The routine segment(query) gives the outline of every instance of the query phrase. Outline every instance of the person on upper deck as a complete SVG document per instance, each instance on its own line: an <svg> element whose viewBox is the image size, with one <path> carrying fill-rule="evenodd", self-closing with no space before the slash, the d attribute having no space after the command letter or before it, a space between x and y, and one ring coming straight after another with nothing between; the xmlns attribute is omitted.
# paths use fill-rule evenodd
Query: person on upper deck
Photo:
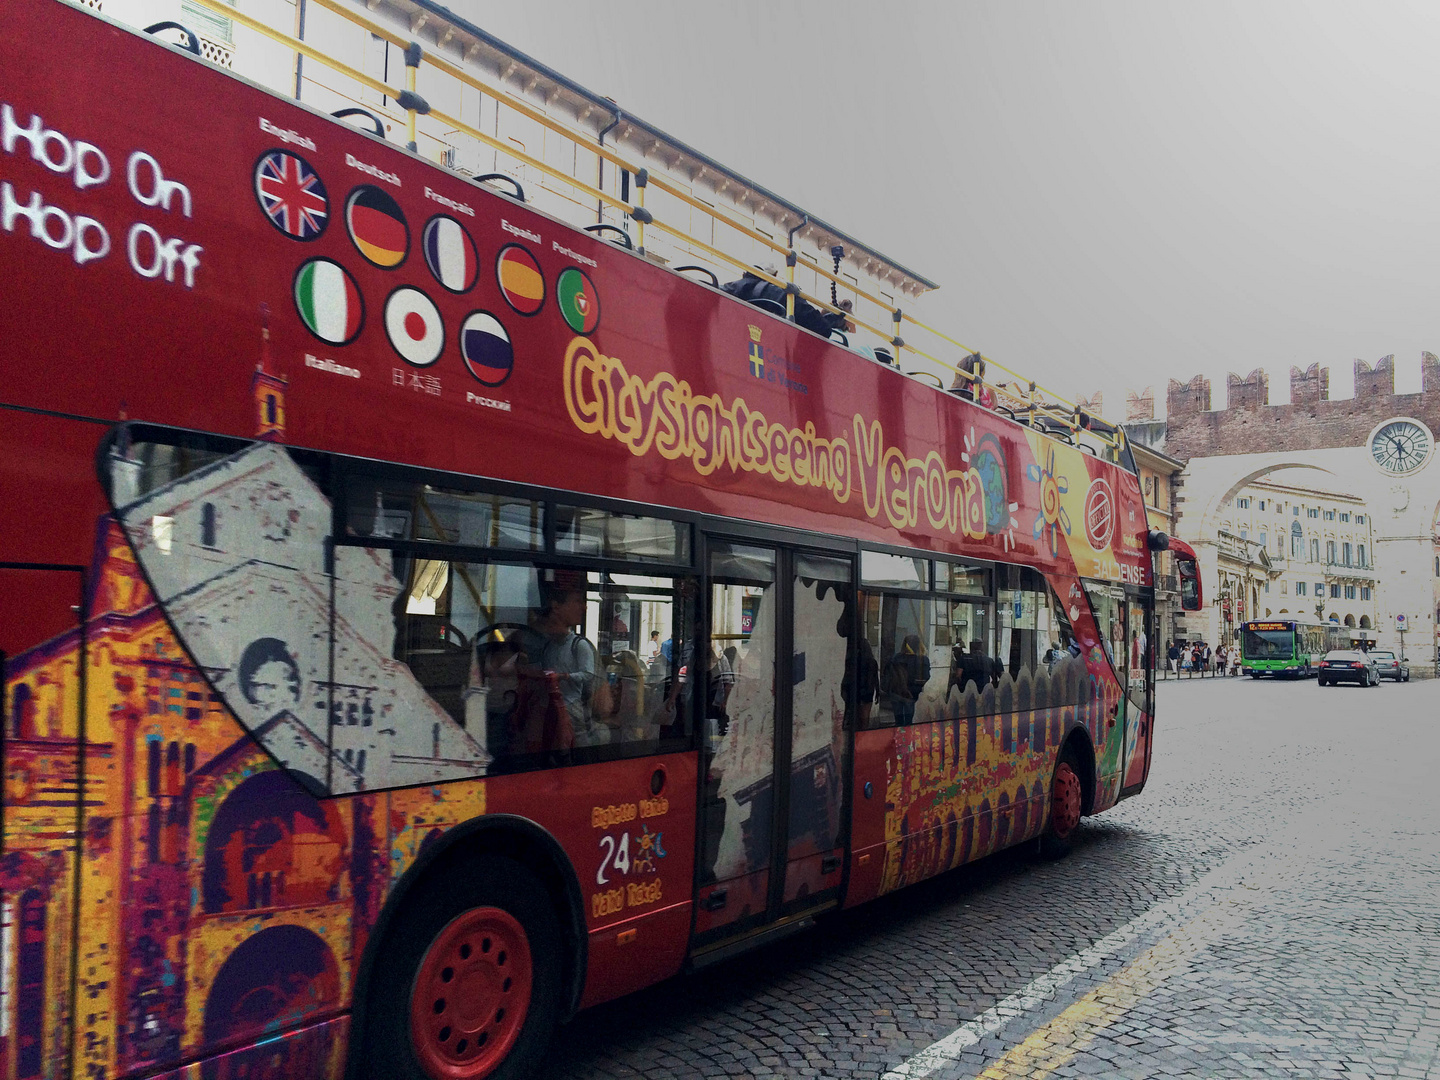
<svg viewBox="0 0 1440 1080"><path fill-rule="evenodd" d="M786 289L747 270L740 279L722 284L720 289L748 303L754 303L760 300L768 300L779 304L783 310L786 306ZM795 323L827 339L832 330L843 326L845 316L822 311L798 295L795 299ZM773 277L778 277L778 271L772 267L756 268Z"/></svg>
<svg viewBox="0 0 1440 1080"><path fill-rule="evenodd" d="M984 386L985 362L979 351L965 357L962 361L949 389L953 393L965 400L973 401L977 400L977 384Z"/></svg>

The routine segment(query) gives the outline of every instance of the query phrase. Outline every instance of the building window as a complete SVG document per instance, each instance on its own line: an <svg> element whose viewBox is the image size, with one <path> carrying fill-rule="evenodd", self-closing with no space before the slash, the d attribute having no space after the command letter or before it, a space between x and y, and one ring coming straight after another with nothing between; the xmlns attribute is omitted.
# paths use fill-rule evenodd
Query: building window
<svg viewBox="0 0 1440 1080"><path fill-rule="evenodd" d="M1351 517L1350 513L1346 512L1341 512L1339 520L1343 522L1349 522Z"/></svg>
<svg viewBox="0 0 1440 1080"><path fill-rule="evenodd" d="M1366 559L1366 549L1364 544L1359 544L1357 547L1357 565L1363 569L1367 566Z"/></svg>
<svg viewBox="0 0 1440 1080"><path fill-rule="evenodd" d="M1330 587L1330 597L1336 599L1340 598L1340 584L1332 584Z"/></svg>
<svg viewBox="0 0 1440 1080"><path fill-rule="evenodd" d="M1299 517L1301 507L1297 505L1292 508L1293 516Z"/></svg>
<svg viewBox="0 0 1440 1080"><path fill-rule="evenodd" d="M1324 511L1324 520L1331 521L1335 520L1335 511L1331 510Z"/></svg>
<svg viewBox="0 0 1440 1080"><path fill-rule="evenodd" d="M1291 540L1291 556L1298 559L1303 556L1304 546L1303 530L1298 522L1293 522L1290 530Z"/></svg>
<svg viewBox="0 0 1440 1080"><path fill-rule="evenodd" d="M1259 503L1259 510L1264 511L1267 507L1267 501L1263 499Z"/></svg>
<svg viewBox="0 0 1440 1080"><path fill-rule="evenodd" d="M1312 519L1317 518L1319 513L1317 508L1307 508L1307 516Z"/></svg>
<svg viewBox="0 0 1440 1080"><path fill-rule="evenodd" d="M1288 595L1289 591L1289 582L1282 580L1281 583L1281 595Z"/></svg>
<svg viewBox="0 0 1440 1080"><path fill-rule="evenodd" d="M1263 591L1268 594L1270 591L1270 582L1267 580L1263 585Z"/></svg>
<svg viewBox="0 0 1440 1080"><path fill-rule="evenodd" d="M1248 539L1248 531L1245 527L1241 527L1239 533L1241 539Z"/></svg>
<svg viewBox="0 0 1440 1080"><path fill-rule="evenodd" d="M1259 532L1259 543L1261 547L1268 547L1268 534L1264 531Z"/></svg>
<svg viewBox="0 0 1440 1080"><path fill-rule="evenodd" d="M1308 587L1306 582L1297 582L1295 588L1295 596L1306 596Z"/></svg>
<svg viewBox="0 0 1440 1080"><path fill-rule="evenodd" d="M1320 562L1320 555L1319 542L1318 538L1312 538L1310 542L1310 561L1316 563Z"/></svg>
<svg viewBox="0 0 1440 1080"><path fill-rule="evenodd" d="M1315 582L1314 595L1318 597L1322 597L1325 595L1324 590L1324 582Z"/></svg>
<svg viewBox="0 0 1440 1080"><path fill-rule="evenodd" d="M1326 562L1332 564L1336 562L1336 543L1332 540L1326 540Z"/></svg>
<svg viewBox="0 0 1440 1080"><path fill-rule="evenodd" d="M1371 588L1363 586L1361 588L1361 599L1367 601L1371 599Z"/></svg>
<svg viewBox="0 0 1440 1080"><path fill-rule="evenodd" d="M1352 545L1348 542L1342 543L1342 553L1343 561L1346 566L1352 565Z"/></svg>
<svg viewBox="0 0 1440 1080"><path fill-rule="evenodd" d="M1345 585L1344 590L1346 599L1353 600L1356 598L1356 586L1352 585Z"/></svg>
<svg viewBox="0 0 1440 1080"><path fill-rule="evenodd" d="M1357 525L1361 525L1365 524L1365 516L1358 513L1355 517L1355 522Z"/></svg>

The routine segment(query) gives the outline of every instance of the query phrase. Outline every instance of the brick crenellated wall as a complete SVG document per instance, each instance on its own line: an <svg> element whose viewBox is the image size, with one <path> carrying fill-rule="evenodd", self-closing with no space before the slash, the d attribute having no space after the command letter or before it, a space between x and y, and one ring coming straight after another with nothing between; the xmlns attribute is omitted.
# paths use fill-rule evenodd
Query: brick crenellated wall
<svg viewBox="0 0 1440 1080"><path fill-rule="evenodd" d="M1227 376L1228 408L1212 411L1210 380L1198 375L1186 382L1170 379L1167 396L1168 413L1164 452L1179 459L1251 453L1277 449L1301 450L1362 445L1374 426L1390 416L1405 415L1422 420L1434 431L1440 431L1440 359L1428 351L1422 355L1422 393L1395 395L1393 356L1383 357L1372 366L1361 359L1354 362L1355 396L1349 400L1330 401L1328 372L1315 363L1305 370L1293 366L1290 371L1291 404L1269 405L1268 375L1258 369L1243 377L1232 373ZM1284 439L1283 447L1275 445L1278 434Z"/></svg>

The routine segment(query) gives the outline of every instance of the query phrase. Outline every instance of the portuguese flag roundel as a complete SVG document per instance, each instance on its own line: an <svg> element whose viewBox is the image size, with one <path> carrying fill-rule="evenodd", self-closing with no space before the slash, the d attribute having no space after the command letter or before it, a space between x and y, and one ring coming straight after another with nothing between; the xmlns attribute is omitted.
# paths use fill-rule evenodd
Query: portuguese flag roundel
<svg viewBox="0 0 1440 1080"><path fill-rule="evenodd" d="M303 263L295 277L294 296L298 313L308 330L320 340L332 345L344 345L355 339L363 326L364 306L360 292L352 276L336 262L323 258L315 258Z"/></svg>
<svg viewBox="0 0 1440 1080"><path fill-rule="evenodd" d="M509 306L519 314L529 316L539 311L545 300L545 283L538 264L533 255L523 247L513 244L503 248L499 254L496 267L498 282L503 296Z"/></svg>
<svg viewBox="0 0 1440 1080"><path fill-rule="evenodd" d="M386 269L398 267L407 257L409 245L408 225L398 202L387 192L372 185L362 185L353 190L347 199L345 211L346 224L352 240L359 251L372 264Z"/></svg>
<svg viewBox="0 0 1440 1080"><path fill-rule="evenodd" d="M584 271L571 267L561 272L556 285L557 300L563 317L571 329L577 333L588 334L596 329L600 320L600 303L593 284Z"/></svg>

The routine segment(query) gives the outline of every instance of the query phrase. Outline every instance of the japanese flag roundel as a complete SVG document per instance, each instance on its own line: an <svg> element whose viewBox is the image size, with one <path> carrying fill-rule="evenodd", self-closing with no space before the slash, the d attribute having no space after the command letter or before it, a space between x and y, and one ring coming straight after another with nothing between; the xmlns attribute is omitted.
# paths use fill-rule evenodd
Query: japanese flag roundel
<svg viewBox="0 0 1440 1080"><path fill-rule="evenodd" d="M490 387L498 387L509 378L513 370L513 347L507 332L497 319L488 312L477 311L467 317L460 329L460 345L463 358L472 375L483 384Z"/></svg>
<svg viewBox="0 0 1440 1080"><path fill-rule="evenodd" d="M364 322L364 305L359 289L350 274L335 261L317 257L302 264L294 280L294 296L298 313L308 330L320 340L332 345L345 345L358 336Z"/></svg>
<svg viewBox="0 0 1440 1080"><path fill-rule="evenodd" d="M467 291L475 284L479 267L475 245L462 225L455 219L446 215L436 215L426 224L423 235L423 246L427 265L438 283L451 292L459 293Z"/></svg>
<svg viewBox="0 0 1440 1080"><path fill-rule="evenodd" d="M435 304L423 293L413 287L403 286L394 290L386 301L384 319L387 336L392 346L402 359L416 366L429 366L439 359L444 346L444 332L440 314Z"/></svg>
<svg viewBox="0 0 1440 1080"><path fill-rule="evenodd" d="M595 331L600 319L600 303L593 284L584 272L575 268L568 268L561 272L557 281L556 292L562 316L572 330L580 334L587 334Z"/></svg>

